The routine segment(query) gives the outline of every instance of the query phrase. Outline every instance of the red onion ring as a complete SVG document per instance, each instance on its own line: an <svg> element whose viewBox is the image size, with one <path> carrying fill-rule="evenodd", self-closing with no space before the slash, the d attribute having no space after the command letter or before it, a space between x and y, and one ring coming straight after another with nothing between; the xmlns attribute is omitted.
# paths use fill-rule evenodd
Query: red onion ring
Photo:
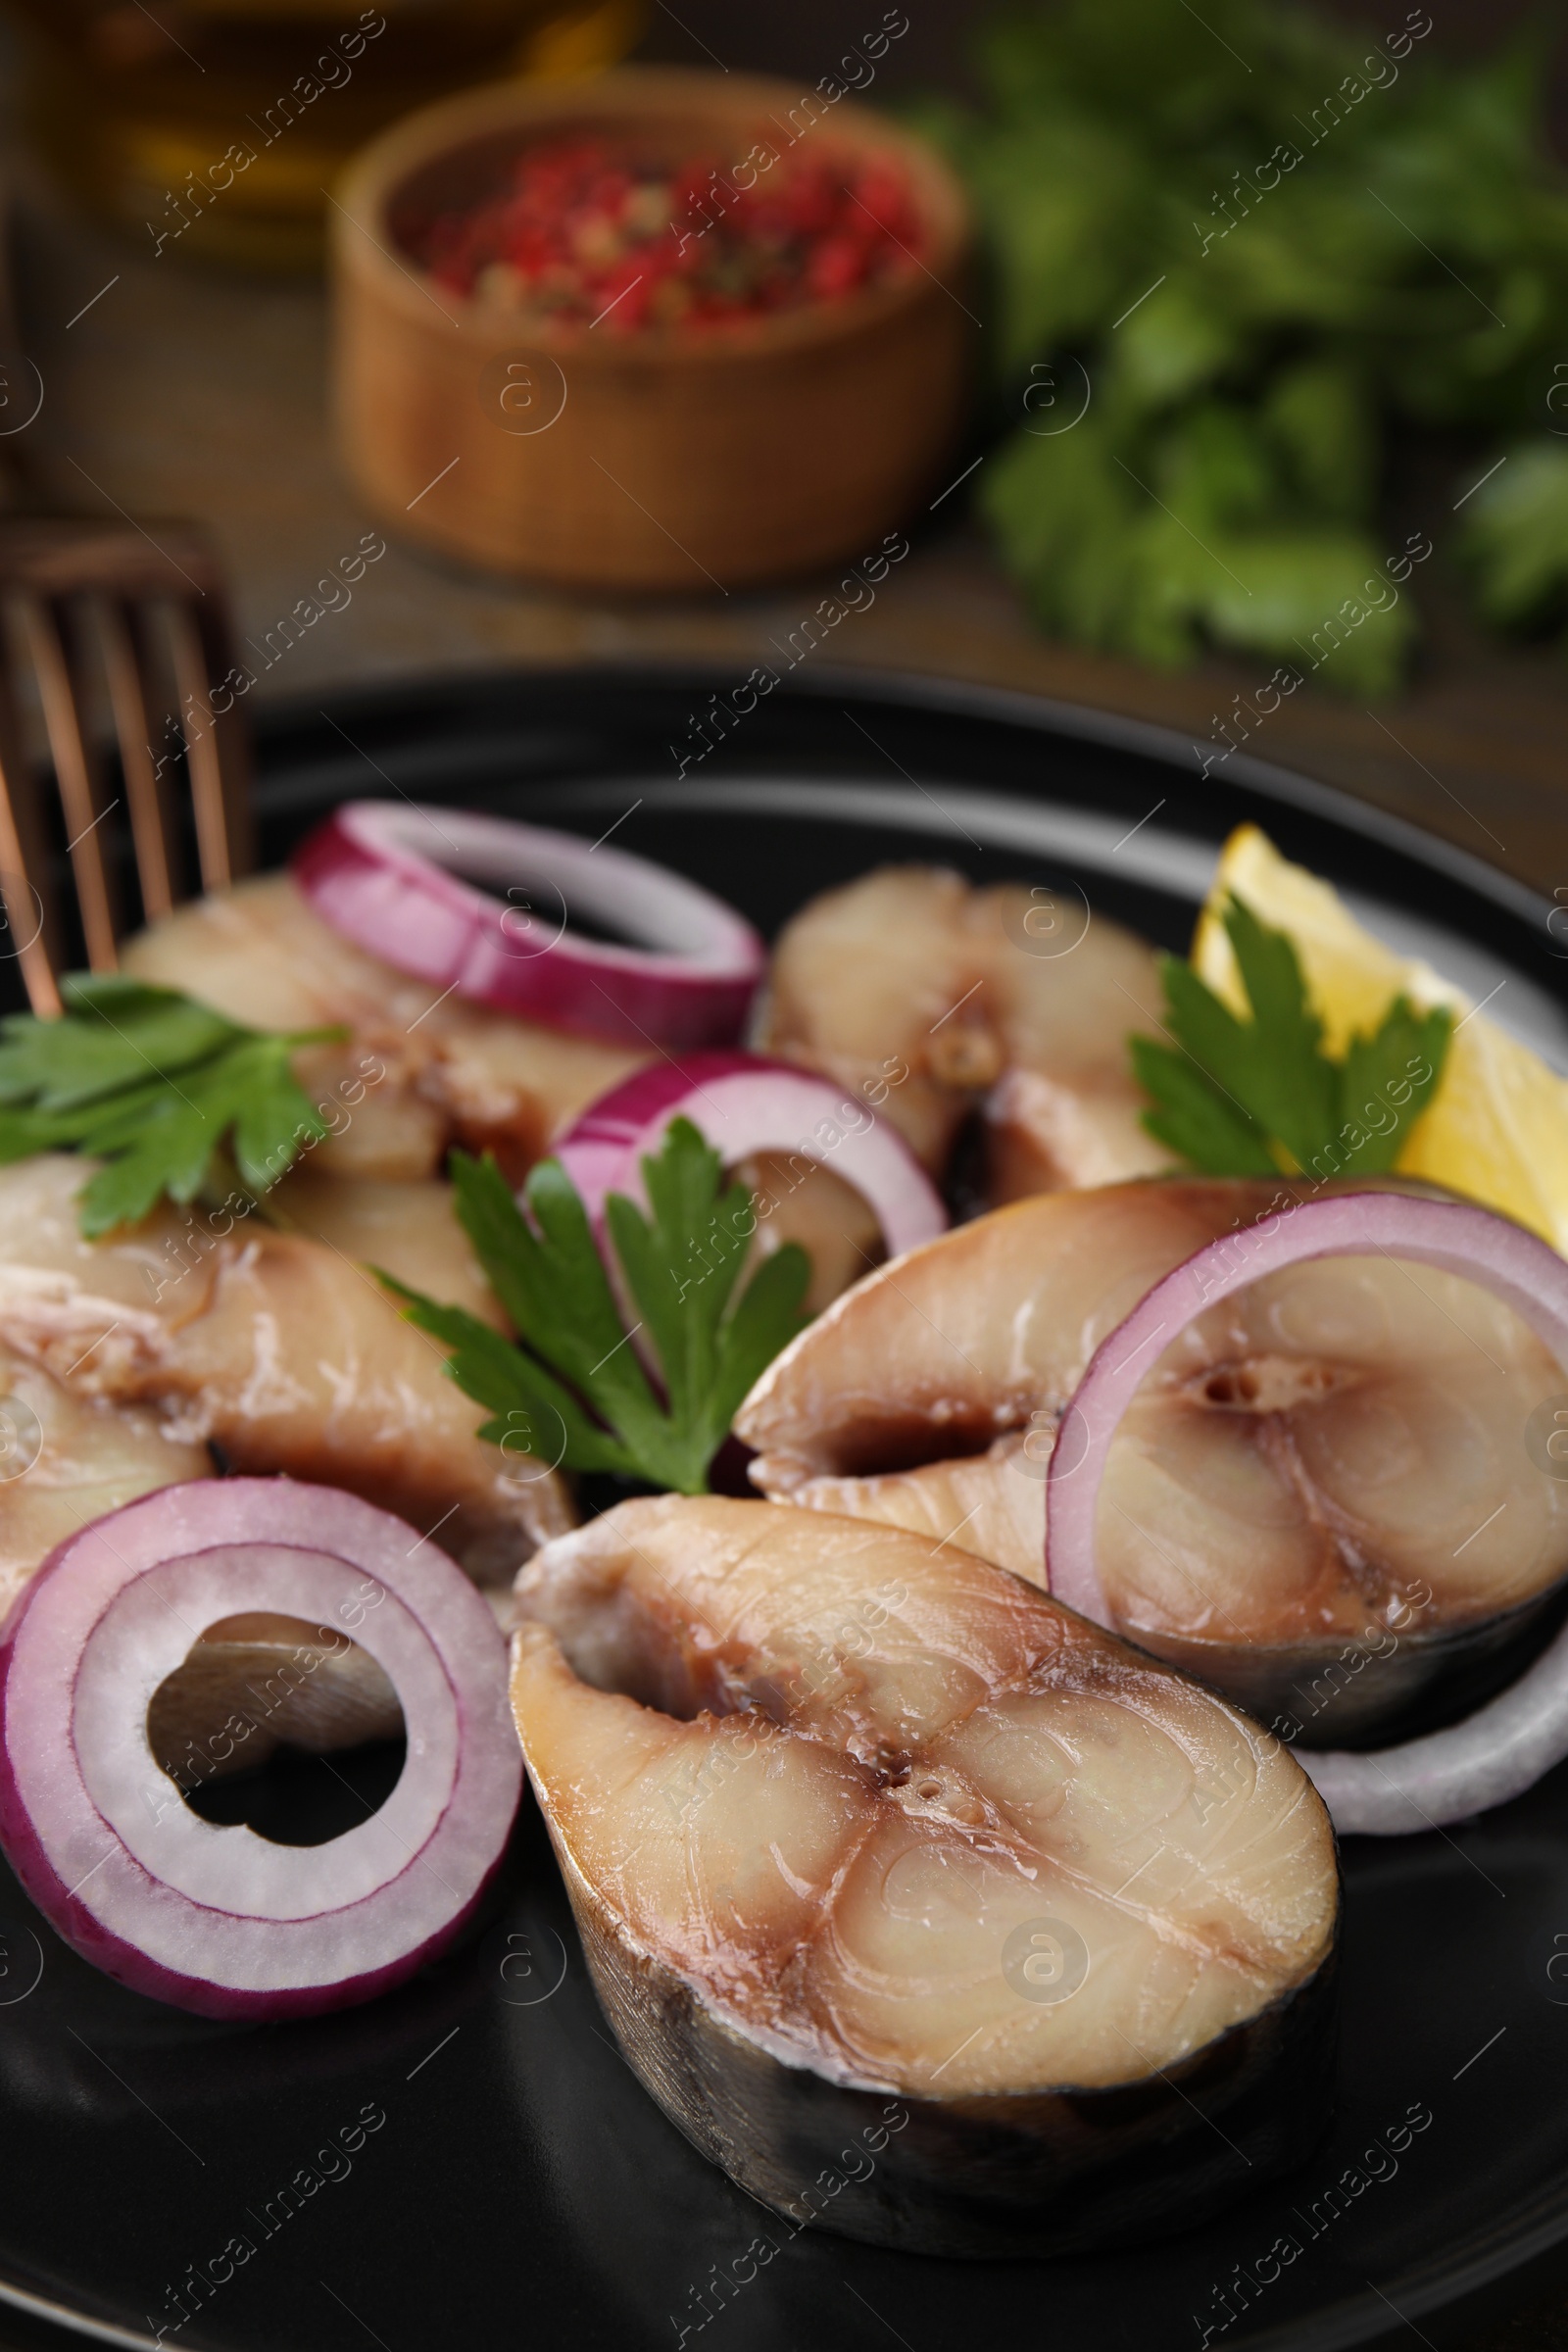
<svg viewBox="0 0 1568 2352"><path fill-rule="evenodd" d="M0 1636L0 1841L24 1889L69 1945L130 1987L206 2016L267 2018L311 2014L362 2001L404 1980L452 1939L478 1902L503 1854L519 1796L521 1758L507 1701L505 1646L489 1607L456 1565L398 1519L343 1492L277 1479L236 1478L169 1487L108 1515L56 1548L16 1604ZM198 1817L152 1756L145 1726L151 1697L208 1624L250 1609L302 1617L352 1638L382 1665L404 1705L409 1760L381 1810L339 1838L313 1849L275 1845L243 1827L217 1828Z"/></svg>
<svg viewBox="0 0 1568 2352"><path fill-rule="evenodd" d="M540 1022L634 1045L707 1046L732 1043L741 1033L766 959L762 940L733 908L665 867L615 849L591 846L575 835L471 812L361 801L343 805L299 847L290 862L294 878L316 911L339 933L397 968L473 1001ZM633 948L603 943L567 931L567 901L583 913L647 944ZM510 903L510 894L543 885L562 901L559 926ZM499 887L506 899L475 886L448 865Z"/></svg>
<svg viewBox="0 0 1568 2352"><path fill-rule="evenodd" d="M707 1053L649 1064L599 1099L575 1122L556 1151L597 1226L602 1222L605 1199L613 1190L645 1203L641 1159L656 1152L667 1126L679 1114L695 1125L728 1167L758 1152L785 1152L832 1166L861 1194L878 1218L890 1257L945 1232L949 1220L940 1197L901 1136L864 1102L795 1065L741 1053ZM865 1121L858 1127L842 1125L840 1112Z"/></svg>
<svg viewBox="0 0 1568 2352"><path fill-rule="evenodd" d="M1080 1613L1116 1631L1095 1562L1096 1509L1112 1439L1146 1372L1197 1316L1231 1294L1284 1267L1325 1256L1381 1254L1434 1265L1485 1288L1524 1318L1563 1365L1568 1365L1568 1263L1538 1237L1477 1206L1391 1193L1364 1193L1298 1202L1203 1247L1156 1285L1095 1353L1064 1414L1048 1473L1046 1570L1050 1592ZM1566 1628L1513 1686L1457 1725L1378 1752L1298 1752L1342 1833L1407 1834L1466 1817L1520 1794L1568 1752L1568 1633Z"/></svg>

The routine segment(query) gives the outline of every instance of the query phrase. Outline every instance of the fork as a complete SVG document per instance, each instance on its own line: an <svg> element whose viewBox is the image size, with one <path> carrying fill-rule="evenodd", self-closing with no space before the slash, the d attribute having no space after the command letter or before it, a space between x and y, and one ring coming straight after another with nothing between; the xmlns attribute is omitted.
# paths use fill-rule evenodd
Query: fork
<svg viewBox="0 0 1568 2352"><path fill-rule="evenodd" d="M122 835L107 821L124 803L144 922L168 914L182 893L178 812L149 736L149 706L161 678L172 683L202 888L218 890L249 870L253 859L247 731L235 709L214 712L215 693L232 664L231 629L220 564L207 533L187 521L99 520L63 512L28 441L13 431L0 437L0 958L10 947L34 1013L51 1017L63 1009L57 981L70 938L56 885L69 858L82 948L94 971L115 970L122 925ZM0 163L0 410L35 371L21 335L14 278L16 196L13 174ZM122 791L108 800L101 743L105 695L118 747ZM39 716L58 800L55 811L36 760Z"/></svg>
<svg viewBox="0 0 1568 2352"><path fill-rule="evenodd" d="M149 738L149 706L161 667L172 674L202 890L220 889L249 870L253 858L247 740L237 709L215 711L216 690L231 667L232 644L220 568L208 536L190 522L123 523L56 515L0 516L0 598L6 607L12 662L0 662L0 890L6 926L33 1011L48 1017L63 1009L57 980L67 937L54 881L62 863L42 779L26 753L16 656L29 665L49 756L87 963L95 971L114 971L124 925L115 858L106 850L107 819L124 802L144 921L166 915L183 894L174 801ZM119 752L122 793L110 800L92 714L95 684L107 697Z"/></svg>

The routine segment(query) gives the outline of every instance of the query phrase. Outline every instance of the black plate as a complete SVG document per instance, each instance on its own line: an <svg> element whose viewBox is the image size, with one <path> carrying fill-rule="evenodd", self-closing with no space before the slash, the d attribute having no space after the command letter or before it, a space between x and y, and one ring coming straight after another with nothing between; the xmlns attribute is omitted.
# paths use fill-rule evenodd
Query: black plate
<svg viewBox="0 0 1568 2352"><path fill-rule="evenodd" d="M0 2297L112 2343L167 2342L223 2352L409 2352L429 2345L770 2352L942 2352L976 2339L1067 2352L1162 2352L1235 2341L1317 2351L1381 2339L1442 2341L1568 2240L1568 1766L1520 1800L1449 1835L1350 1842L1339 2118L1329 2143L1286 2185L1249 2192L1206 2230L1097 2261L974 2266L884 2253L812 2231L797 2236L699 2159L632 2081L595 2005L540 1820L526 1809L501 1901L479 1935L406 1990L342 2018L257 2030L207 2025L124 1992L65 1950L7 1879L0 1883ZM1204 782L1192 744L1152 729L1012 697L832 673L772 694L676 782L720 676L597 672L497 677L353 696L269 717L262 742L261 829L270 861L336 800L391 792L538 816L664 859L720 890L770 929L817 889L890 858L940 859L989 880L1017 875L1076 891L1172 946L1184 944L1214 850L1234 822L1256 817L1286 851L1376 906L1390 935L1434 944L1477 995L1507 979L1497 1009L1558 1051L1568 1034L1568 968L1546 924L1552 904L1409 828L1239 756ZM15 2336L58 2341L14 2314Z"/></svg>

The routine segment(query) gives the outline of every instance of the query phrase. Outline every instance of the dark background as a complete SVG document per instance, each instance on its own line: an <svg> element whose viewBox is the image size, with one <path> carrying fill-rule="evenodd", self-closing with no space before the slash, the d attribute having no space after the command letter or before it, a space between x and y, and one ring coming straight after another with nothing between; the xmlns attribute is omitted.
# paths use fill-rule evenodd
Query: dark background
<svg viewBox="0 0 1568 2352"><path fill-rule="evenodd" d="M879 21L884 0L751 0L739 8L729 0L681 0L674 11L662 0L649 0L653 22L637 55L680 66L716 61L733 71L770 72L813 80L827 68L837 44ZM1537 26L1555 48L1552 117L1556 145L1568 154L1568 58L1563 8L1551 0L1432 0L1433 43L1450 56L1487 52L1517 30ZM970 0L906 0L910 29L889 53L878 85L894 91L934 84L948 88L962 80L971 34L989 11ZM1414 0L1319 0L1323 12L1378 36L1401 24Z"/></svg>

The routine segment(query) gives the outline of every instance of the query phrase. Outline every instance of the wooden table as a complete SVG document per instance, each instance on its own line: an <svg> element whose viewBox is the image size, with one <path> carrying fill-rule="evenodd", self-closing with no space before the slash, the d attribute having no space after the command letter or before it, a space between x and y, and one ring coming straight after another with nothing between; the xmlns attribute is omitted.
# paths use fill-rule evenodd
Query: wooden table
<svg viewBox="0 0 1568 2352"><path fill-rule="evenodd" d="M25 190L21 224L20 307L46 394L29 441L62 502L90 511L196 515L212 527L229 562L242 633L265 662L267 633L353 547L368 524L338 474L325 433L325 302L318 286L232 280L140 255L67 218L37 190ZM1422 674L1405 695L1376 711L1303 691L1283 705L1248 749L1397 811L1549 891L1568 880L1568 671L1556 651L1508 651L1476 640L1439 575L1423 584L1432 633ZM829 583L806 581L767 594L718 595L631 603L502 585L440 568L395 545L361 580L348 607L325 617L261 673L259 696L302 696L329 685L498 664L699 658L745 673L811 611ZM1213 716L1259 682L1250 667L1218 662L1169 677L1040 638L965 516L961 489L918 523L913 554L811 661L948 674L1148 717L1206 738ZM1562 2295L1470 2338L1471 2352L1568 2352L1568 2301ZM1429 507L1412 517L1438 540L1440 576L1445 514Z"/></svg>
<svg viewBox="0 0 1568 2352"><path fill-rule="evenodd" d="M325 301L318 286L235 280L146 256L40 209L35 197L22 220L21 307L46 388L42 412L28 438L62 500L102 512L190 514L210 523L230 563L243 633L257 644L355 543L368 523L337 470L323 424L326 369ZM1422 673L1408 692L1377 712L1302 689L1253 733L1247 749L1397 810L1548 889L1568 879L1568 670L1555 650L1515 651L1477 640L1441 576L1445 487L1411 511L1440 546L1423 586L1431 632ZM813 610L828 582L803 581L777 591L716 596L697 574L690 599L605 600L497 583L444 569L396 546L360 582L350 606L325 617L262 673L259 695L305 695L320 684L493 664L674 658L710 660L742 677ZM962 488L918 521L913 553L810 660L955 675L1146 716L1206 738L1237 693L1254 693L1269 665L1216 662L1168 676L1040 638L965 514Z"/></svg>

